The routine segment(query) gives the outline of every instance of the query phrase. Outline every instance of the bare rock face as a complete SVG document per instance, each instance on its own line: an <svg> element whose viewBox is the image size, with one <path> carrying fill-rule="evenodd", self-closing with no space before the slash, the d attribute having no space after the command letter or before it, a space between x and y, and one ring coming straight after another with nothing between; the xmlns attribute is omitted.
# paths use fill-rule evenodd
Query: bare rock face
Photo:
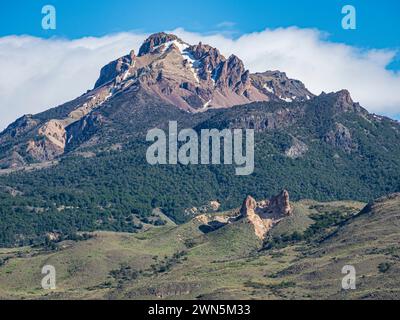
<svg viewBox="0 0 400 320"><path fill-rule="evenodd" d="M178 40L178 37L174 35L161 32L162 33L157 33L152 35L147 39L145 41L141 47L138 56L140 57L150 53L153 53L155 49L169 42L176 40Z"/></svg>
<svg viewBox="0 0 400 320"><path fill-rule="evenodd" d="M232 88L237 91L239 87L244 85L243 81L246 71L243 63L237 56L231 55L228 60L222 62L220 66L218 74L216 76L217 81L217 85L220 89L224 89Z"/></svg>
<svg viewBox="0 0 400 320"><path fill-rule="evenodd" d="M82 104L77 106L73 111L69 113L67 118L62 119L62 124L66 127L80 120L97 108L106 102L111 95L112 89L113 91L113 86L109 87L103 87L98 89Z"/></svg>
<svg viewBox="0 0 400 320"><path fill-rule="evenodd" d="M224 64L225 58L221 54L218 49L212 47L208 45L205 45L200 42L198 45L190 46L189 50L193 56L194 59L202 62L198 66L198 73L201 79L207 82L215 82L215 79L217 79L220 67L223 62Z"/></svg>
<svg viewBox="0 0 400 320"><path fill-rule="evenodd" d="M335 127L324 137L325 142L337 148L339 148L346 152L346 153L350 153L357 148L357 144L353 141L351 133L349 129L342 124L340 123L335 123Z"/></svg>
<svg viewBox="0 0 400 320"><path fill-rule="evenodd" d="M109 82L115 80L119 76L130 70L129 69L134 66L136 57L134 51L132 50L129 55L127 55L116 60L103 67L100 72L100 76L95 85L95 89Z"/></svg>
<svg viewBox="0 0 400 320"><path fill-rule="evenodd" d="M61 154L62 154L63 150L56 145L52 143L47 139L43 138L39 140L31 140L29 141L27 146L26 151L31 157L38 161L43 162L55 159L55 158Z"/></svg>
<svg viewBox="0 0 400 320"><path fill-rule="evenodd" d="M252 74L251 77L254 86L269 96L272 100L279 101L281 100L286 102L305 101L309 100L315 96L305 87L305 86L301 81L288 78L286 73L278 71L265 71L267 72Z"/></svg>
<svg viewBox="0 0 400 320"><path fill-rule="evenodd" d="M255 199L250 196L248 196L245 200L242 206L241 211L241 215L244 217L246 217L252 214L254 214L254 212L257 206L257 203Z"/></svg>
<svg viewBox="0 0 400 320"><path fill-rule="evenodd" d="M257 201L256 203L255 199L250 196L248 196L244 202L241 211L241 216L246 219L253 225L255 230L255 234L260 240L264 240L267 233L268 233L272 226L272 221L270 220L263 220L260 216L256 214L255 210L257 206Z"/></svg>
<svg viewBox="0 0 400 320"><path fill-rule="evenodd" d="M331 101L331 107L334 114L351 113L355 113L360 114L366 116L368 115L368 111L362 107L359 103L354 102L348 90L342 90L337 92L327 93L323 92L319 97L323 98L325 97L329 97L334 101Z"/></svg>
<svg viewBox="0 0 400 320"><path fill-rule="evenodd" d="M337 96L337 100L334 105L334 108L340 111L340 112L344 112L353 111L355 107L354 101L353 101L349 92L350 91L344 90L342 90L336 93Z"/></svg>
<svg viewBox="0 0 400 320"><path fill-rule="evenodd" d="M307 145L301 141L295 138L293 138L293 143L291 147L287 150L285 151L285 155L290 158L293 159L301 158L303 156L307 153L309 149Z"/></svg>
<svg viewBox="0 0 400 320"><path fill-rule="evenodd" d="M38 131L39 136L41 136L45 137L53 144L61 149L65 149L66 139L66 131L63 125L60 121L54 120L50 120L41 127Z"/></svg>
<svg viewBox="0 0 400 320"><path fill-rule="evenodd" d="M66 142L66 131L61 121L54 120L50 120L38 129L38 139L29 140L26 150L28 154L38 161L47 161L52 160L63 153L65 148Z"/></svg>
<svg viewBox="0 0 400 320"><path fill-rule="evenodd" d="M250 196L247 197L244 202L241 209L241 217L248 219L250 223L254 225L256 236L262 240L264 240L269 231L283 219L293 214L293 210L289 200L289 193L284 189L280 194L274 197L269 200L265 200L257 203L255 199Z"/></svg>
<svg viewBox="0 0 400 320"><path fill-rule="evenodd" d="M248 113L230 121L229 126L230 128L241 129L253 129L258 132L272 131L278 129L283 129L289 127L295 123L299 119L303 116L303 110L295 108L290 109L280 109L276 111L270 112L260 112Z"/></svg>
<svg viewBox="0 0 400 320"><path fill-rule="evenodd" d="M194 45L188 44L172 34L156 33L146 39L141 47L137 56L132 52L128 55L112 62L103 68L95 88L114 82L114 84L139 84L150 93L188 112L202 112L211 108L225 108L257 101L283 100L289 101L287 97L298 97L298 100L304 100L313 96L299 81L289 79L283 74L277 72L269 74L253 75L246 69L243 62L237 56L232 55L227 59L215 48L201 43ZM271 81L277 94L270 92L266 89Z"/></svg>
<svg viewBox="0 0 400 320"><path fill-rule="evenodd" d="M221 204L216 200L214 200L200 207L195 207L189 208L185 210L185 214L188 215L193 216L205 214L213 212L217 212L221 206Z"/></svg>
<svg viewBox="0 0 400 320"><path fill-rule="evenodd" d="M290 203L289 195L288 191L284 190L280 193L280 194L270 199L269 203L268 203L266 209L265 207L264 212L272 216L279 217L284 217L292 214L292 209Z"/></svg>

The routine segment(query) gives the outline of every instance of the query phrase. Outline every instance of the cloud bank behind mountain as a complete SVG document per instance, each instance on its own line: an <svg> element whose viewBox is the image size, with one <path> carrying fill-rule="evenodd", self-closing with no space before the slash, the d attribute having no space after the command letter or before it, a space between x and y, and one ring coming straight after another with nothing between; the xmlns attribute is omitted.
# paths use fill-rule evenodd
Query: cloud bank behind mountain
<svg viewBox="0 0 400 320"><path fill-rule="evenodd" d="M225 34L201 35L180 29L169 31L181 37L185 41L192 44L201 41L216 47L225 55L235 54L243 60L247 68L252 72L262 72L268 70L278 70L286 72L289 77L299 79L314 93L337 91L345 88L350 90L354 100L358 101L371 112L389 115L400 114L400 73L386 68L395 58L397 53L395 49L378 50L374 49L363 49L329 41L328 35L316 29L302 29L294 27L270 30L243 35L235 40ZM51 39L43 39L27 36L11 36L0 38L0 131L22 114L36 113L58 105L74 98L92 88L99 75L100 68L112 60L124 55L133 49L137 52L142 42L148 35L140 33L130 32L104 36L100 38L91 37L73 40L55 38Z"/></svg>

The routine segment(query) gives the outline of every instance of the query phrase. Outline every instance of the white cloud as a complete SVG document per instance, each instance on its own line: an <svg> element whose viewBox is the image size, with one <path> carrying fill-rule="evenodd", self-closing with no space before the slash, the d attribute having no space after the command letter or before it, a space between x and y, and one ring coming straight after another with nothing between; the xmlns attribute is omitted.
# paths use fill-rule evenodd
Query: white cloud
<svg viewBox="0 0 400 320"><path fill-rule="evenodd" d="M349 89L354 100L358 101L371 112L392 115L400 113L400 73L385 69L394 59L397 52L393 50L365 50L343 44L330 42L327 34L315 29L301 29L293 27L265 31L258 33L247 34L235 40L228 39L220 35L204 36L187 32L181 29L174 30L178 35L190 42L202 41L218 47L226 55L233 53L240 57L252 72L262 72L266 70L278 70L286 72L288 76L302 81L312 92L319 94L323 91L328 92Z"/></svg>
<svg viewBox="0 0 400 320"><path fill-rule="evenodd" d="M345 88L350 90L354 99L372 112L394 115L400 113L400 74L386 69L397 53L393 50L364 50L346 45L330 42L326 34L314 29L292 28L268 30L258 33L247 34L233 40L223 34L205 35L191 33L181 29L173 31L190 44L200 41L218 47L225 56L233 53L243 59L247 67L253 72L260 72L268 70L283 70L291 77L303 81L309 89L315 93L335 91ZM77 97L93 86L99 74L100 68L110 61L127 53L132 49L137 50L147 35L134 33L123 33L97 38L85 38L77 40L55 39L45 40L27 36L15 36L0 38L0 129L23 114L39 112Z"/></svg>
<svg viewBox="0 0 400 320"><path fill-rule="evenodd" d="M123 33L99 38L84 38L77 40L53 39L47 40L26 36L13 36L0 38L0 131L17 118L25 114L36 113L74 99L93 87L102 66L128 52L133 48L139 46L145 36L127 33Z"/></svg>

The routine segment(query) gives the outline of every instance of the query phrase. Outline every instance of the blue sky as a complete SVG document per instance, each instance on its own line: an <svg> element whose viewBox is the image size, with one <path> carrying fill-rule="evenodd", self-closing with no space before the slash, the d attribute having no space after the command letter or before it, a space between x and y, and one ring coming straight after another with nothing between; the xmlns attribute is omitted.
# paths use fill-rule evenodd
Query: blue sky
<svg viewBox="0 0 400 320"><path fill-rule="evenodd" d="M276 69L287 72L289 76L302 80L315 93L334 91L345 88L350 90L354 98L371 111L400 119L400 53L400 0L229 0L176 1L108 0L3 0L0 5L0 57L8 57L0 61L0 70L7 70L0 77L0 109L3 120L0 128L17 116L27 113L34 113L76 97L91 87L103 65L137 47L146 35L153 32L183 29L184 41L203 41L221 49L226 54L236 53L252 72ZM41 28L42 6L54 5L57 11L57 29L46 31ZM353 5L357 11L357 30L344 30L341 25L343 15L341 11L344 5ZM5 37L25 35L39 37L25 40L20 37ZM81 39L88 36L97 38L93 41ZM253 43L246 42L248 37L254 39ZM120 36L123 31L129 35ZM24 89L24 95L19 94Z"/></svg>
<svg viewBox="0 0 400 320"><path fill-rule="evenodd" d="M271 28L294 26L309 28L316 28L329 32L332 40L358 46L380 48L400 46L400 0L327 0L323 1L309 0L249 0L245 1L231 0L209 0L197 1L183 0L171 1L153 0L149 1L137 0L96 0L9 0L1 2L0 36L15 34L28 34L42 37L61 36L69 38L78 38L84 36L97 36L124 31L139 30L145 32L153 32L163 30L170 30L180 27L190 31L206 33L223 30L238 35ZM47 4L53 4L57 8L58 26L56 31L45 31L40 28L41 8ZM341 8L347 4L355 5L357 12L358 28L354 31L346 31L341 28Z"/></svg>

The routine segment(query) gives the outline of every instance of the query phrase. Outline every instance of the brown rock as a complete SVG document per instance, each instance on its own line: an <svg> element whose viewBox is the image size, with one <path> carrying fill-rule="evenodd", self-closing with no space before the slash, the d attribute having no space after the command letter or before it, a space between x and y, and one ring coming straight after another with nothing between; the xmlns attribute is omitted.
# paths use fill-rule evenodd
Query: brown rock
<svg viewBox="0 0 400 320"><path fill-rule="evenodd" d="M242 206L241 210L241 214L243 217L247 217L250 213L251 214L253 213L257 206L256 200L250 196L248 196L245 200Z"/></svg>
<svg viewBox="0 0 400 320"><path fill-rule="evenodd" d="M241 217L247 219L254 227L256 236L262 240L264 240L268 232L278 223L283 219L292 214L293 210L290 204L289 193L284 189L280 194L272 198L268 201L265 200L257 203L255 199L250 196L247 197L244 202L241 209Z"/></svg>
<svg viewBox="0 0 400 320"><path fill-rule="evenodd" d="M295 95L304 100L313 96L300 82L288 78L282 74L272 74L252 75L245 67L243 61L233 54L227 59L215 48L201 43L194 45L189 45L173 34L157 33L149 37L142 45L137 56L132 53L113 62L103 68L95 87L114 83L118 88L128 81L128 86L133 84L140 85L151 94L155 95L167 102L189 112L202 112L211 108L226 108L258 101L280 100L277 94L281 94L283 100ZM269 92L264 88L267 81L273 81L276 94ZM280 86L284 86L280 91Z"/></svg>
<svg viewBox="0 0 400 320"><path fill-rule="evenodd" d="M292 208L290 204L289 194L287 190L283 190L280 194L270 199L269 204L266 210L268 213L273 215L279 217L279 216L284 217L292 214Z"/></svg>
<svg viewBox="0 0 400 320"><path fill-rule="evenodd" d="M293 79L287 77L286 73L278 71L267 71L262 73L256 73L251 75L252 84L261 91L275 101L306 101L314 97L315 97L305 86L301 81Z"/></svg>
<svg viewBox="0 0 400 320"><path fill-rule="evenodd" d="M248 196L244 202L241 211L241 216L244 218L248 219L249 223L250 223L254 226L255 234L260 240L264 240L266 235L269 231L273 225L272 221L268 220L263 220L260 216L256 214L255 210L257 206L257 201L256 203L255 199L250 196Z"/></svg>
<svg viewBox="0 0 400 320"><path fill-rule="evenodd" d="M180 39L176 36L171 34L167 34L163 32L159 33L157 33L152 35L144 42L139 51L138 57L139 56L140 57L146 54L152 53L154 50L154 48L171 41L177 40Z"/></svg>
<svg viewBox="0 0 400 320"><path fill-rule="evenodd" d="M66 131L61 121L55 120L50 120L41 127L38 131L39 136L43 136L47 138L50 142L59 148L63 150L64 150L66 142Z"/></svg>
<svg viewBox="0 0 400 320"><path fill-rule="evenodd" d="M61 121L57 120L50 120L43 125L39 128L37 133L38 135L37 139L33 139L28 141L27 145L26 152L36 160L39 161L46 161L53 160L64 152L66 143L66 131Z"/></svg>

